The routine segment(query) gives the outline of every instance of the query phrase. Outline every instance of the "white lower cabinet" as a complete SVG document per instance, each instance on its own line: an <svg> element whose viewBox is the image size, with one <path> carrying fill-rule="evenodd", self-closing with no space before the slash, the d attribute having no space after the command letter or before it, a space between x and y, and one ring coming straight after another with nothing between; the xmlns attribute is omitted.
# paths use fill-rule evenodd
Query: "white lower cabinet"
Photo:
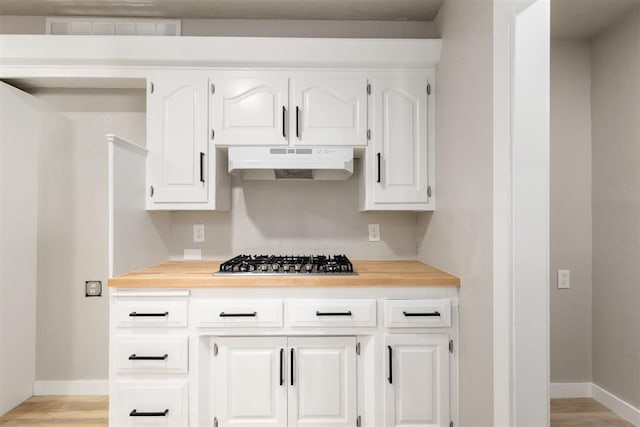
<svg viewBox="0 0 640 427"><path fill-rule="evenodd" d="M109 426L114 427L138 426L289 427L444 427L457 423L457 355L449 351L449 342L457 340L457 291L450 288L351 288L272 289L120 290L110 298L110 393Z"/></svg>
<svg viewBox="0 0 640 427"><path fill-rule="evenodd" d="M260 425L273 426L304 426L308 427L355 426L357 414L356 383L356 338L351 337L214 337L214 421L218 426L251 427Z"/></svg>
<svg viewBox="0 0 640 427"><path fill-rule="evenodd" d="M385 402L385 426L390 427L410 426L415 427L447 427L450 421L449 410L449 336L445 334L399 334L385 336L386 367Z"/></svg>

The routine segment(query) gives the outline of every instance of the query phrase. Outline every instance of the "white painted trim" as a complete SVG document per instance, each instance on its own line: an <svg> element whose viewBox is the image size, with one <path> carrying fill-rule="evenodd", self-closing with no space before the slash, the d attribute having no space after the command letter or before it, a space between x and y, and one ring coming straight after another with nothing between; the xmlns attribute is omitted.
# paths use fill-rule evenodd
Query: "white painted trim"
<svg viewBox="0 0 640 427"><path fill-rule="evenodd" d="M431 68L439 62L442 41L438 39L378 39L227 37L81 36L0 35L2 50L0 57L0 75L6 75L12 67L28 67L44 68L51 76L51 67L56 68L101 67L180 66L203 67L229 66L326 67L347 68L351 67L382 68Z"/></svg>
<svg viewBox="0 0 640 427"><path fill-rule="evenodd" d="M513 426L515 396L514 391L513 348L513 276L512 261L513 257L512 182L511 100L512 72L512 32L514 16L513 2L495 2L494 6L493 61L493 86L494 90L493 117L494 138L493 145L493 375L494 426Z"/></svg>
<svg viewBox="0 0 640 427"><path fill-rule="evenodd" d="M626 402L595 384L592 384L592 395L593 399L605 406L613 412L637 426L640 426L640 408L637 408Z"/></svg>
<svg viewBox="0 0 640 427"><path fill-rule="evenodd" d="M108 395L109 388L108 384L108 380L75 380L53 381L35 381L33 388L33 395L37 396L48 395Z"/></svg>
<svg viewBox="0 0 640 427"><path fill-rule="evenodd" d="M550 399L563 398L592 398L592 383L588 382L581 383L550 383Z"/></svg>

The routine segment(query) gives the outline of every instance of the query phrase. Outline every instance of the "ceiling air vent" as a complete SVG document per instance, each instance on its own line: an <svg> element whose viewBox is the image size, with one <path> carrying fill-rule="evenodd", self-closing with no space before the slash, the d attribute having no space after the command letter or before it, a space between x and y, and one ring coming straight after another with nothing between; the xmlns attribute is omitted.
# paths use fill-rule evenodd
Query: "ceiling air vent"
<svg viewBox="0 0 640 427"><path fill-rule="evenodd" d="M48 17L46 20L46 33L53 35L115 35L138 36L181 36L181 20L159 19L100 17Z"/></svg>

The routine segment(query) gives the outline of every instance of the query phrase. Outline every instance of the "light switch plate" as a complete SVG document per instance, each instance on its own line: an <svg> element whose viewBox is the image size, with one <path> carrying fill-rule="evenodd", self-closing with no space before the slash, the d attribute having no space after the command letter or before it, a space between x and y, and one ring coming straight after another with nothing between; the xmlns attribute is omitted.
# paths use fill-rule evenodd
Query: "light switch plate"
<svg viewBox="0 0 640 427"><path fill-rule="evenodd" d="M558 278L557 285L558 289L570 289L570 270L558 270Z"/></svg>

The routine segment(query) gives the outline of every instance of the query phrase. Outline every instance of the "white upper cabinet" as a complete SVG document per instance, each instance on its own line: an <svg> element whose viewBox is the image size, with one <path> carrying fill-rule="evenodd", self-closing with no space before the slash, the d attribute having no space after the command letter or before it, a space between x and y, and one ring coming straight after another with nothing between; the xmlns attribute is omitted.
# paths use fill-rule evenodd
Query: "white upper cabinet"
<svg viewBox="0 0 640 427"><path fill-rule="evenodd" d="M147 204L148 209L229 209L228 182L224 154L208 149L207 116L207 101L208 97L207 82L205 78L184 76L184 78L154 78L149 80L147 100L147 138L148 144L147 179L148 183ZM223 169L224 175L220 174L220 165Z"/></svg>
<svg viewBox="0 0 640 427"><path fill-rule="evenodd" d="M259 73L238 71L230 74L210 78L210 95L209 99L210 115L210 125L214 133L214 144L223 146L242 145L287 145L289 138L287 125L289 112L288 87L289 79L282 73L259 72Z"/></svg>
<svg viewBox="0 0 640 427"><path fill-rule="evenodd" d="M230 71L211 77L210 82L210 95L209 102L211 134L217 146L243 145L248 146L265 145L269 146L288 145L327 146L367 146L367 80L365 74L346 72L321 73L314 71L292 73L264 71Z"/></svg>
<svg viewBox="0 0 640 427"><path fill-rule="evenodd" d="M300 74L291 79L291 110L290 131L293 145L336 146L367 146L367 82L366 75L343 73L332 73L310 72Z"/></svg>
<svg viewBox="0 0 640 427"><path fill-rule="evenodd" d="M432 184L434 176L433 145L433 83L433 75L429 72L400 72L380 74L371 79L371 94L369 98L369 124L371 131L371 141L364 160L364 170L361 188L361 210L433 210Z"/></svg>
<svg viewBox="0 0 640 427"><path fill-rule="evenodd" d="M386 358L385 414L385 427L446 427L450 424L449 407L449 356L448 347L449 337L445 334L410 334L405 335L386 335L385 340Z"/></svg>

